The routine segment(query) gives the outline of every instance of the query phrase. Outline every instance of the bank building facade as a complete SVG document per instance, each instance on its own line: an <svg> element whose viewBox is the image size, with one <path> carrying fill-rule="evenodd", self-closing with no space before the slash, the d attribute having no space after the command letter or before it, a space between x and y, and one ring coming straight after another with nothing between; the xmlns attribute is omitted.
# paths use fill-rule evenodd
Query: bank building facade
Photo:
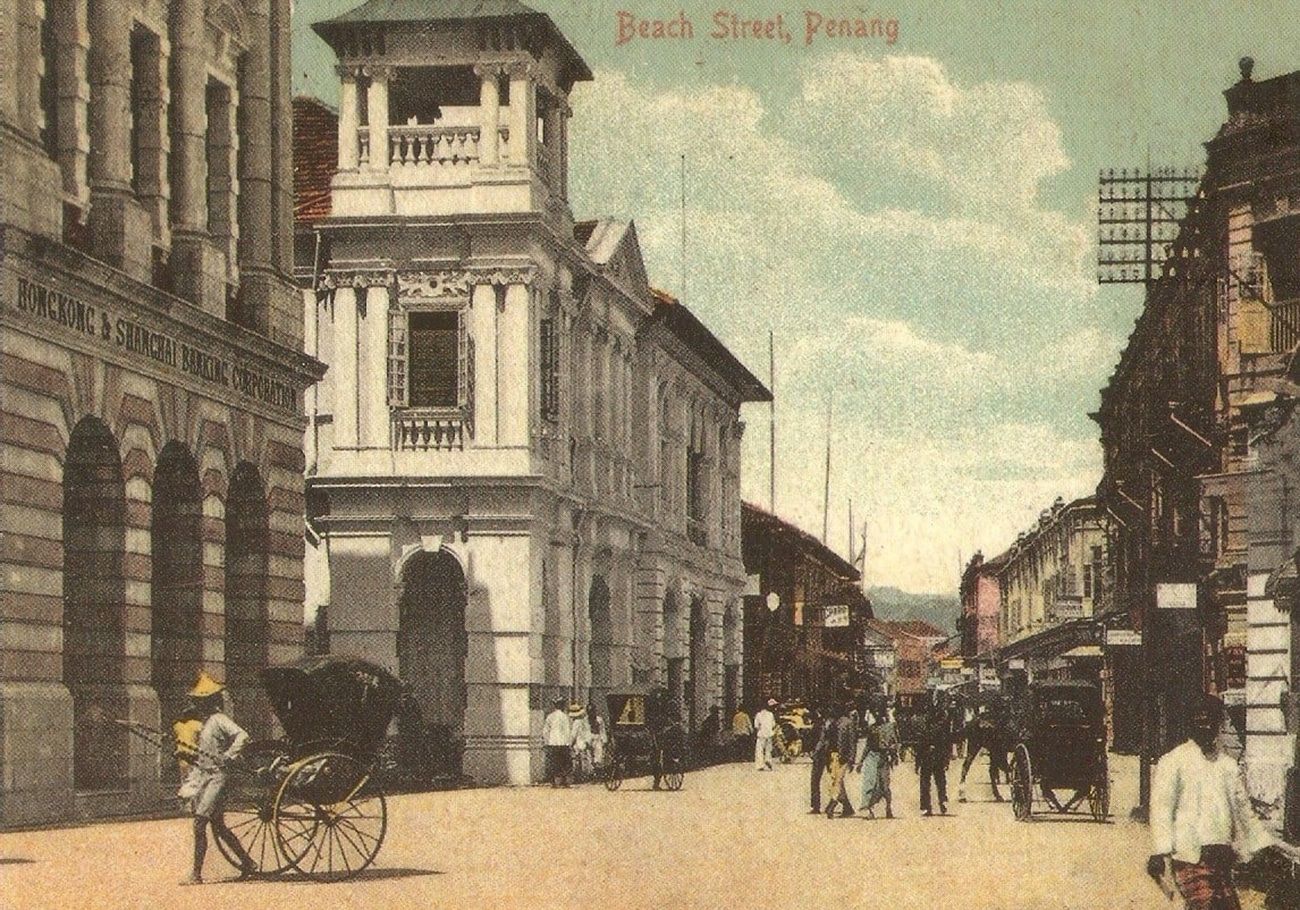
<svg viewBox="0 0 1300 910"><path fill-rule="evenodd" d="M409 688L428 730L456 755L457 769L481 783L527 783L540 777L542 715L554 696L602 707L604 693L628 685L666 686L694 730L712 707L733 708L741 691L740 409L743 402L769 400L769 392L680 302L649 287L633 223L615 220L573 221L567 186L569 93L592 76L586 64L548 17L512 1L439 5L372 1L314 27L338 56L338 111L298 99L298 246L308 354L330 366L325 380L307 396L307 612L326 607L330 651L367 656L395 670Z"/></svg>
<svg viewBox="0 0 1300 910"><path fill-rule="evenodd" d="M174 808L175 762L113 721L168 728L201 669L229 683L238 720L257 736L272 735L274 725L256 677L260 667L302 654L303 530L302 392L323 370L302 352L302 310L293 279L289 1L243 4L229 0L20 0L0 5L0 241L0 523L3 619L0 640L0 826Z"/></svg>

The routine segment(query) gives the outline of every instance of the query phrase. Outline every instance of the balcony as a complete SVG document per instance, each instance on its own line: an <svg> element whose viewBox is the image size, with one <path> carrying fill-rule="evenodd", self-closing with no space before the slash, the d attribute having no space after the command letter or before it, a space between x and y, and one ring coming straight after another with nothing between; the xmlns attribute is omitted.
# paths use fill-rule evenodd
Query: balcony
<svg viewBox="0 0 1300 910"><path fill-rule="evenodd" d="M397 451L459 451L464 449L467 438L472 436L471 422L465 413L459 409L405 409L394 412L392 416L392 448Z"/></svg>

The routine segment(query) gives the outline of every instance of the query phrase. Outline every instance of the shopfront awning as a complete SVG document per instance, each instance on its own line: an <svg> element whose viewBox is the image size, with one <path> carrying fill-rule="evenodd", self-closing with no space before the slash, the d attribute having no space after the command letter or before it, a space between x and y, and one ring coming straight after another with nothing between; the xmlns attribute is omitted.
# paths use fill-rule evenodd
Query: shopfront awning
<svg viewBox="0 0 1300 910"><path fill-rule="evenodd" d="M1089 617L1069 621L1053 626L1004 646L995 653L998 664L1006 664L1009 660L1030 658L1045 659L1060 657L1073 649L1085 646L1099 647L1103 635L1101 623Z"/></svg>

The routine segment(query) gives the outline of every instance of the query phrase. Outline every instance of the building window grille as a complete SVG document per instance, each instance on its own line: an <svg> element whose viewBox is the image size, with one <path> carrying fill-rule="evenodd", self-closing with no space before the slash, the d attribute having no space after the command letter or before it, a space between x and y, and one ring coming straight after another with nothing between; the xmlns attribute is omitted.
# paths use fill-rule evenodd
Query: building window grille
<svg viewBox="0 0 1300 910"><path fill-rule="evenodd" d="M207 125L205 155L206 161L207 231L214 240L228 240L232 234L233 196L235 189L231 165L233 138L231 127L232 94L230 87L215 79L207 83L205 99Z"/></svg>
<svg viewBox="0 0 1300 910"><path fill-rule="evenodd" d="M130 138L130 160L132 172L132 187L136 195L141 197L157 195L160 191L163 150L161 144L162 93L161 88L160 48L158 36L138 25L132 30L130 45L130 95L132 104Z"/></svg>
<svg viewBox="0 0 1300 910"><path fill-rule="evenodd" d="M540 377L541 415L543 419L553 423L559 420L559 339L553 318L540 319L539 331L540 337Z"/></svg>
<svg viewBox="0 0 1300 910"><path fill-rule="evenodd" d="M40 141L46 152L52 158L57 158L59 149L59 79L56 26L52 18L52 3L48 0L41 4L42 15L39 23L40 65L38 94L41 119L39 125Z"/></svg>

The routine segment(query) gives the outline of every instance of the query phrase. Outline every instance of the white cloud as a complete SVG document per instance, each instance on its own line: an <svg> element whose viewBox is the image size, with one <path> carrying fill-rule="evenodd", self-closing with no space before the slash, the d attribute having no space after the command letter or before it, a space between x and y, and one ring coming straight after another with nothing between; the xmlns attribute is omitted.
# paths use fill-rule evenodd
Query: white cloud
<svg viewBox="0 0 1300 910"><path fill-rule="evenodd" d="M809 65L789 106L770 110L754 91L735 84L656 92L618 72L600 72L574 95L571 188L578 217L606 214L635 218L654 284L680 291L682 155L686 155L687 303L757 374L766 376L767 328L778 332L779 512L807 529L820 532L826 398L834 392L836 420L830 543L845 551L847 500L882 533L873 538L873 580L916 590L952 589L957 584L957 553L1005 546L1058 496L1083 496L1095 486L1099 463L1095 433L1083 417L1120 344L1080 319L1095 293L1084 221L1042 207L1040 183L1069 167L1057 128L1036 88L1022 84L959 85L932 59L838 54ZM746 413L744 495L767 501L766 408Z"/></svg>

